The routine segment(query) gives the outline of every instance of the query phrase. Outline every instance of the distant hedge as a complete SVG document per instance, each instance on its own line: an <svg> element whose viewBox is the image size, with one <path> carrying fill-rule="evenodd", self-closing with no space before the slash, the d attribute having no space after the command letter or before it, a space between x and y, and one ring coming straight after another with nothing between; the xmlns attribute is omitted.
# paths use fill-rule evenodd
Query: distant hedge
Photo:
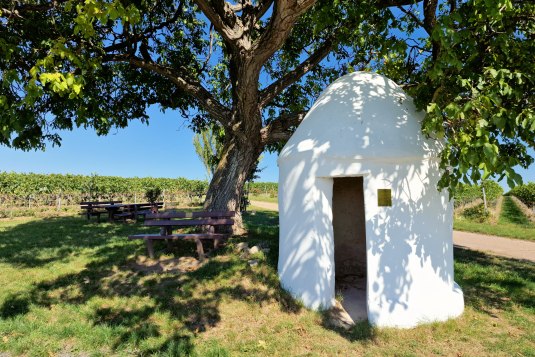
<svg viewBox="0 0 535 357"><path fill-rule="evenodd" d="M106 195L129 192L144 192L147 188L158 187L163 190L176 191L191 191L193 192L206 191L208 185L206 181L194 180L190 180L183 178L172 179L170 178L154 178L150 177L140 178L136 177L132 178L127 178L112 176L86 175L17 173L0 172L0 193L7 194L11 194L23 196L41 194L77 193L86 194L99 194Z"/></svg>
<svg viewBox="0 0 535 357"><path fill-rule="evenodd" d="M517 186L509 192L523 202L525 204L530 207L534 207L535 205L535 182L530 182L528 183L523 185Z"/></svg>
<svg viewBox="0 0 535 357"><path fill-rule="evenodd" d="M206 193L209 182L200 180L192 180L184 178L161 178L143 177L126 178L114 176L57 174L45 174L0 172L0 196L0 201L19 205L15 202L22 201L26 202L30 199L38 203L47 204L46 202L55 200L55 196L63 196L73 202L86 199L114 199L121 198L130 199L137 195L141 199L148 188L159 188L168 194L179 194L189 197L200 197ZM277 183L251 183L249 188L250 192L255 193L277 194Z"/></svg>
<svg viewBox="0 0 535 357"><path fill-rule="evenodd" d="M263 194L268 195L275 197L277 196L278 192L278 183L272 182L253 182L252 184L251 182L249 189L249 193L253 195L259 195Z"/></svg>
<svg viewBox="0 0 535 357"><path fill-rule="evenodd" d="M136 192L140 198L148 188L158 188L169 193L179 193L189 196L201 196L207 192L208 182L200 180L192 180L184 178L164 178L140 177L128 178L113 176L57 174L45 174L0 172L0 194L23 198L58 195L71 195L73 200L89 198L111 198L127 194L132 195ZM503 190L499 184L493 181L487 180L480 185L461 185L454 196L456 205L468 203L482 197L482 187L484 187L488 201L493 201L503 194ZM532 182L526 185L518 186L510 192L528 205L535 205L535 183ZM274 197L278 195L278 184L273 182L254 182L249 185L249 193L253 195L265 194Z"/></svg>

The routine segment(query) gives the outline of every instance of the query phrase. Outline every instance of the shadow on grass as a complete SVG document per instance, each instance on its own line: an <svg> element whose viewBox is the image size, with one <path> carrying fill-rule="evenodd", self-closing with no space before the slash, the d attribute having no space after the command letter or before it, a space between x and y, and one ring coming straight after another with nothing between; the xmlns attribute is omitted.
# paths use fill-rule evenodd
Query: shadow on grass
<svg viewBox="0 0 535 357"><path fill-rule="evenodd" d="M0 308L0 318L5 319L11 318L15 317L19 315L23 315L29 312L30 301L28 297L16 295L9 295L4 301Z"/></svg>
<svg viewBox="0 0 535 357"><path fill-rule="evenodd" d="M470 306L479 311L492 315L494 310L510 310L515 306L531 309L535 308L535 265L529 261L498 257L478 252L460 248L455 248L454 254L455 258L455 280L463 289L465 300L465 305Z"/></svg>
<svg viewBox="0 0 535 357"><path fill-rule="evenodd" d="M34 220L11 227L6 228L0 235L0 261L24 268L42 267L47 264L67 258L72 255L80 254L85 249L98 249L106 245L113 244L113 249L117 249L117 245L125 247L124 236L146 229L137 224L97 223L93 221L88 221L84 218L74 217L59 217Z"/></svg>
<svg viewBox="0 0 535 357"><path fill-rule="evenodd" d="M31 286L28 290L7 296L0 304L0 319L13 319L28 314L32 306L45 307L62 304L87 307L90 302L101 301L86 317L94 326L105 326L114 330L109 347L116 351L134 346L147 355L190 355L196 353L193 343L195 336L218 325L221 320L221 303L226 300L238 300L260 306L276 301L281 311L291 314L299 312L303 307L280 287L276 272L278 252L278 218L276 212L260 211L243 216L250 233L246 236L233 238L226 251L222 251L197 270L186 274L149 274L133 271L130 264L133 256L146 254L143 242L126 240L126 236L146 229L138 224L94 224L79 218L65 218L37 220L6 228L0 237L0 262L31 269L48 269L47 264L57 262L68 263L72 257L83 256L88 260L83 271L63 275ZM467 305L489 314L495 309L508 310L515 305L527 308L535 308L535 270L532 263L500 258L456 248L456 280L464 290ZM253 270L246 261L228 252L235 243L245 240L251 245L259 244L268 249L264 263ZM366 322L360 323L348 331L337 329L324 322L324 327L335 331L350 341L374 340L376 330ZM170 252L176 256L195 255L195 245L188 242L179 242ZM166 315L176 325L165 332L157 321L158 315ZM122 298L143 301L137 305L125 306ZM143 344L148 339L159 340L155 345ZM160 253L166 244L156 246Z"/></svg>
<svg viewBox="0 0 535 357"><path fill-rule="evenodd" d="M376 336L377 328L370 324L367 320L357 321L354 326L347 329L335 326L332 321L333 317L328 311L322 312L322 317L321 322L323 327L336 332L346 339L351 342L362 341L369 341L374 340Z"/></svg>
<svg viewBox="0 0 535 357"><path fill-rule="evenodd" d="M245 260L223 251L196 270L185 274L150 274L131 270L133 256L146 254L143 242L126 240L128 235L146 229L138 224L95 224L79 218L62 218L30 221L6 229L0 238L0 262L32 269L48 269L47 264L61 261L68 264L70 256L86 255L88 261L82 271L62 275L50 280L34 284L28 291L7 297L0 305L0 317L4 319L16 318L28 313L32 306L49 308L62 304L85 306L91 301L105 301L104 305L98 306L86 317L95 326L110 327L114 332L109 346L114 350L135 346L140 349L146 339L155 338L160 341L157 347L143 346L143 354L182 355L194 354L192 339L198 334L216 326L221 321L220 306L224 300L242 300L259 305L276 301L281 310L290 313L297 313L302 308L280 286L276 273L276 257L278 253L278 238L277 215L259 213L244 217L251 228L251 235L235 239L239 241L246 239L250 245L260 243L270 248L265 265L254 271ZM176 256L195 256L195 245L190 242L177 242L170 252ZM163 314L178 324L173 334L162 332L159 324L154 321L155 316ZM122 298L143 300L139 305L125 306ZM156 251L161 252L166 244L157 244ZM252 284L241 284L249 280Z"/></svg>
<svg viewBox="0 0 535 357"><path fill-rule="evenodd" d="M375 340L377 328L373 326L367 321L361 321L356 323L356 325L347 331L340 331L340 334L352 342L357 341Z"/></svg>

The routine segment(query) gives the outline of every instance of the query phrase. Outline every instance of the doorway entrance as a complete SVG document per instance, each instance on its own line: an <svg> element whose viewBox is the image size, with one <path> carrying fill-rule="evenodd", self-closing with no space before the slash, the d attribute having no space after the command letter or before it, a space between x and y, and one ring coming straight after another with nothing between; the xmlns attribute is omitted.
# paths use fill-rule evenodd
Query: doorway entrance
<svg viewBox="0 0 535 357"><path fill-rule="evenodd" d="M335 291L337 295L341 294L343 298L342 305L351 318L355 321L367 319L366 281L367 277L366 239L363 182L363 177L342 177L333 179L333 196L332 200L334 241L335 281Z"/></svg>

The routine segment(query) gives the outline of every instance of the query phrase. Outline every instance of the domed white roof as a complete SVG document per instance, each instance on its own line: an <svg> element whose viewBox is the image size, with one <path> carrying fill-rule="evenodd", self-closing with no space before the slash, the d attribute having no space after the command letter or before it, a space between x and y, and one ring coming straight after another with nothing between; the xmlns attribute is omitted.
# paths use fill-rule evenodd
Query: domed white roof
<svg viewBox="0 0 535 357"><path fill-rule="evenodd" d="M355 72L341 77L329 86L320 96L279 155L279 161L303 153L312 154L312 158L325 157L352 159L388 160L395 159L419 159L438 156L440 145L437 141L425 138L421 131L421 122L425 113L417 111L411 98L393 81L379 74L366 72Z"/></svg>

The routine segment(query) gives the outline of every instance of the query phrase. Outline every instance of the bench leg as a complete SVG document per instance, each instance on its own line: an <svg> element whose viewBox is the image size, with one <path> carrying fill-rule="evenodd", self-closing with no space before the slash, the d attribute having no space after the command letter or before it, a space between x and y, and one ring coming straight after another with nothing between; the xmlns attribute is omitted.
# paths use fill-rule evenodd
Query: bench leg
<svg viewBox="0 0 535 357"><path fill-rule="evenodd" d="M203 250L202 240L198 239L195 240L196 243L198 256L199 256L199 260L202 261L205 259L204 248Z"/></svg>
<svg viewBox="0 0 535 357"><path fill-rule="evenodd" d="M172 248L171 241L170 239L166 239L165 242L166 240L167 249L170 250Z"/></svg>
<svg viewBox="0 0 535 357"><path fill-rule="evenodd" d="M218 249L221 243L221 239L219 238L214 238L213 243L214 241L214 249Z"/></svg>
<svg viewBox="0 0 535 357"><path fill-rule="evenodd" d="M154 259L154 252L153 241L150 239L146 239L145 242L146 242L147 252L148 252L149 258Z"/></svg>

